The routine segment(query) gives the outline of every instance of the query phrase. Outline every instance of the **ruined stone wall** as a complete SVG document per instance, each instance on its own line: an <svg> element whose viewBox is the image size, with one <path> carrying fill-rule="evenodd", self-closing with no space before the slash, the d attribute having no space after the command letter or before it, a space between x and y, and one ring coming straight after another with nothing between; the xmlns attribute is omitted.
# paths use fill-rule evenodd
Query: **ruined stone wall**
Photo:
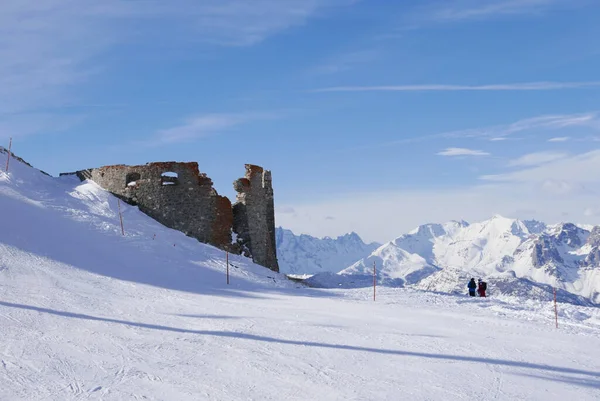
<svg viewBox="0 0 600 401"><path fill-rule="evenodd" d="M234 187L238 193L236 205L232 205L228 198L218 195L210 178L199 172L198 163L162 162L136 166L116 165L86 170L66 174L75 174L82 180L89 179L132 205L137 205L139 209L165 226L182 231L187 235L230 252L239 253L252 258L254 262L275 271L279 271L276 253L275 238L274 203L270 171L264 170L260 166L246 165L245 177L234 181ZM232 244L232 231L237 236L236 241Z"/></svg>
<svg viewBox="0 0 600 401"><path fill-rule="evenodd" d="M141 210L165 226L182 231L187 235L196 238L200 241L225 249L231 249L231 230L233 219L231 203L228 198L218 195L210 178L199 172L198 163L162 162L136 166L116 165L81 171L76 174L82 179L91 179L105 189L133 205L138 205Z"/></svg>
<svg viewBox="0 0 600 401"><path fill-rule="evenodd" d="M267 267L275 271L279 271L276 253L274 213L274 200L271 176L271 172L258 166L246 164L246 176L234 182L234 188L237 192L237 202L233 205L234 217L234 230L238 236L237 242L242 248L243 252L251 253L254 262Z"/></svg>

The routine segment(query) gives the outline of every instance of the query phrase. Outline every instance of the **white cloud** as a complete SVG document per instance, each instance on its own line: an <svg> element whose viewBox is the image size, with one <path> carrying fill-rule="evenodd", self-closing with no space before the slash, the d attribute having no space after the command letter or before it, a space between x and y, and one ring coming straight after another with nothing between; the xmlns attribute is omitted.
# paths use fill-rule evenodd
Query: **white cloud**
<svg viewBox="0 0 600 401"><path fill-rule="evenodd" d="M140 1L118 0L1 0L0 5L0 115L21 114L30 113L31 118L67 105L76 105L82 102L82 86L90 77L103 71L102 55L118 44L144 41L154 47L158 42L191 43L197 42L227 46L250 46L293 27L299 26L330 7L350 4L355 0L254 0L180 0L164 1L146 0ZM11 126L11 131L18 131L19 125Z"/></svg>
<svg viewBox="0 0 600 401"><path fill-rule="evenodd" d="M448 148L444 150L437 153L437 155L448 156L485 156L489 155L489 153L479 150L475 150L464 148Z"/></svg>
<svg viewBox="0 0 600 401"><path fill-rule="evenodd" d="M295 214L296 212L294 208L287 206L283 206L285 207L277 207L276 209L277 213L286 214Z"/></svg>
<svg viewBox="0 0 600 401"><path fill-rule="evenodd" d="M563 157L536 167L529 168L508 173L482 176L483 180L502 182L516 182L536 184L545 184L555 186L559 183L568 183L570 187L584 189L589 185L594 185L600 183L600 176L592 173L600 170L600 150L594 150L589 152L568 157Z"/></svg>
<svg viewBox="0 0 600 401"><path fill-rule="evenodd" d="M273 119L279 117L274 113L224 113L222 114L208 114L191 117L181 125L159 131L155 137L146 143L147 145L154 146L167 144L187 142L211 135L221 133L240 125L246 124L255 121Z"/></svg>
<svg viewBox="0 0 600 401"><path fill-rule="evenodd" d="M440 3L430 15L431 19L442 21L458 21L474 19L480 19L503 15L534 14L544 10L551 6L562 2L559 0L457 0Z"/></svg>
<svg viewBox="0 0 600 401"><path fill-rule="evenodd" d="M565 142L569 140L571 138L567 136L565 137L557 137L551 138L547 141L550 142Z"/></svg>
<svg viewBox="0 0 600 401"><path fill-rule="evenodd" d="M545 152L539 152L527 154L509 162L509 166L534 166L539 165L557 160L564 158L568 156L566 153L552 152L549 151Z"/></svg>
<svg viewBox="0 0 600 401"><path fill-rule="evenodd" d="M409 137L393 141L373 144L359 147L360 149L371 148L376 148L421 142L445 138L469 138L486 139L493 142L505 141L510 139L514 140L523 139L522 136L516 137L513 135L518 133L533 132L541 135L548 134L548 131L560 131L575 127L589 131L585 136L580 137L581 141L600 142L600 136L594 135L594 132L600 131L600 113L596 111L594 112L567 114L543 115L519 120L514 123L444 132L430 135L423 135L415 137Z"/></svg>
<svg viewBox="0 0 600 401"><path fill-rule="evenodd" d="M154 13L159 16L170 15L189 24L192 34L197 40L224 45L243 46L252 45L262 41L268 37L293 27L304 24L308 19L331 7L343 6L355 3L358 0L256 0L252 1L242 0L177 0L163 3L155 8Z"/></svg>
<svg viewBox="0 0 600 401"><path fill-rule="evenodd" d="M584 210L584 216L589 217L591 217L600 216L600 208L596 207L589 207Z"/></svg>
<svg viewBox="0 0 600 401"><path fill-rule="evenodd" d="M520 120L510 124L493 126L481 128L454 131L436 135L438 137L461 138L496 138L500 138L517 133L536 130L559 130L571 127L582 127L594 130L600 130L600 116L598 112L587 112L589 113L569 114L545 115Z"/></svg>
<svg viewBox="0 0 600 401"><path fill-rule="evenodd" d="M403 92L444 91L534 91L557 90L600 87L600 81L591 81L589 82L537 82L481 85L461 85L439 84L401 85L365 86L344 86L321 88L312 90L311 92L388 92L392 91Z"/></svg>
<svg viewBox="0 0 600 401"><path fill-rule="evenodd" d="M296 211L296 215L284 214L276 214L277 224L295 231L318 236L335 236L352 231L358 232L366 241L388 241L420 225L427 223L462 219L471 222L487 219L496 214L517 218L528 219L534 218L550 223L564 221L563 213L568 212L571 220L594 224L600 223L600 216L585 216L583 211L597 200L597 196L583 193L574 196L569 193L555 194L549 193L527 184L497 184L481 186L463 187L447 190L442 189L384 192L370 194L362 193L340 194L326 200L316 200L310 203L290 203ZM335 212L336 219L332 221L323 219Z"/></svg>
<svg viewBox="0 0 600 401"><path fill-rule="evenodd" d="M349 231L356 231L368 241L388 241L423 223L463 219L469 221L486 220L496 213L511 217L526 219L534 218L550 223L564 221L566 213L570 221L592 224L600 224L600 214L597 206L600 190L600 175L592 173L600 170L600 149L590 152L560 159L539 166L502 175L488 176L486 185L477 184L449 189L410 190L374 193L357 193L333 194L329 199L319 199L319 194L315 192L313 201L286 204L296 210L295 215L277 213L277 223L293 230L319 236L336 236ZM334 214L337 218L333 221L323 221L325 217Z"/></svg>
<svg viewBox="0 0 600 401"><path fill-rule="evenodd" d="M35 134L41 132L50 133L62 131L70 128L81 122L86 117L82 115L56 115L48 113L25 113L23 114L11 114L2 116L0 120L0 138L14 137L15 138Z"/></svg>

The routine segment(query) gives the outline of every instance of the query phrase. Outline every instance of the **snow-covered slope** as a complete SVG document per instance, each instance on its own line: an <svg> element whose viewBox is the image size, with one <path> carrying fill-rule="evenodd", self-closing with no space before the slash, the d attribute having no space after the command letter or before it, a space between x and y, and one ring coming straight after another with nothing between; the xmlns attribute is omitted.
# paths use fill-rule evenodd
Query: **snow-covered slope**
<svg viewBox="0 0 600 401"><path fill-rule="evenodd" d="M375 303L369 290L314 290L301 288L242 257L232 257L231 284L226 285L223 252L156 223L133 207L122 205L126 235L121 235L116 199L91 183L81 183L71 178L51 178L18 162L12 162L10 175L0 172L0 339L0 400L20 401L123 400L397 400L409 395L413 401L457 399L538 400L597 400L600 372L600 309L560 304L559 329L555 330L551 304L529 300L512 304L493 299L472 299L394 288L380 289Z"/></svg>
<svg viewBox="0 0 600 401"><path fill-rule="evenodd" d="M277 254L281 272L288 274L312 274L326 272L337 272L358 260L368 255L380 245L375 243L365 244L356 233L351 233L335 238L317 238L307 235L295 235L292 231L278 227L276 231Z"/></svg>
<svg viewBox="0 0 600 401"><path fill-rule="evenodd" d="M444 224L426 224L384 245L368 256L339 272L338 280L342 286L361 286L369 283L367 276L372 275L374 263L378 269L378 279L381 284L396 286L413 285L417 288L436 291L462 294L466 292L466 284L471 277L481 277L488 281L491 293L548 299L553 297L552 286L557 287L559 299L577 303L600 303L600 227L591 229L568 223L549 226L537 221L521 221L496 215L489 220L472 224L454 221ZM336 280L333 276L317 276L308 281L310 285L321 286Z"/></svg>

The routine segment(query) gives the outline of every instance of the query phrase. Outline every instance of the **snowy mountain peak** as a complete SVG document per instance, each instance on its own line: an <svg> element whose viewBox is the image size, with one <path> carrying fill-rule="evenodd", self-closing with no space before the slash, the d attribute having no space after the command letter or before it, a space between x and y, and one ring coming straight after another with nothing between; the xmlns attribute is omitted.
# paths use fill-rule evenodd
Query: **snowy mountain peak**
<svg viewBox="0 0 600 401"><path fill-rule="evenodd" d="M563 223L550 226L535 220L521 220L495 215L488 220L470 224L463 222L450 222L442 224L425 224L383 245L339 273L353 282L367 284L375 262L379 281L384 284L399 286L411 285L420 288L437 291L462 292L467 277L482 277L494 285L498 283L497 290L507 294L516 294L526 288L531 288L542 298L546 299L554 286L558 287L564 300L577 303L591 301L600 304L600 271L594 268L600 267L600 227L595 227L590 231L571 223Z"/></svg>
<svg viewBox="0 0 600 401"><path fill-rule="evenodd" d="M522 220L523 223L527 228L530 234L539 234L543 232L543 231L547 229L547 227L545 223L535 220Z"/></svg>
<svg viewBox="0 0 600 401"><path fill-rule="evenodd" d="M442 224L434 223L430 223L419 226L398 238L399 239L405 238L409 236L417 236L430 238L446 234L454 231L461 228L469 226L469 223L463 220L458 221L452 220Z"/></svg>
<svg viewBox="0 0 600 401"><path fill-rule="evenodd" d="M276 231L276 238L278 259L280 263L280 271L289 274L312 274L324 272L338 272L363 257L368 255L381 245L377 243L365 244L359 235L353 232L334 238L329 237L319 238L304 234L296 236L292 231L278 227Z"/></svg>
<svg viewBox="0 0 600 401"><path fill-rule="evenodd" d="M340 236L339 236L333 240L341 242L354 243L365 244L361 237L355 232L351 232ZM332 239L328 237L324 238L330 239Z"/></svg>

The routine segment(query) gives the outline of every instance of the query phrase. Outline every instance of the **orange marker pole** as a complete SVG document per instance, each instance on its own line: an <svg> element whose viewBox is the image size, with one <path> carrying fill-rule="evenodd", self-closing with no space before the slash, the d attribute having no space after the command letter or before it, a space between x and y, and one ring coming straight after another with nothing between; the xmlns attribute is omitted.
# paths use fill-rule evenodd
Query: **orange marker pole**
<svg viewBox="0 0 600 401"><path fill-rule="evenodd" d="M229 264L228 251L226 251L226 266L227 264L226 270L227 282L228 286L230 284L229 273Z"/></svg>
<svg viewBox="0 0 600 401"><path fill-rule="evenodd" d="M374 260L373 265L373 299L375 302L376 298L376 263Z"/></svg>
<svg viewBox="0 0 600 401"><path fill-rule="evenodd" d="M557 330L558 328L558 318L557 305L557 301L556 288L554 288L554 298L555 316L555 323Z"/></svg>
<svg viewBox="0 0 600 401"><path fill-rule="evenodd" d="M120 220L120 223L122 231L122 235L125 236L124 229L123 220L120 205L120 199L118 199L118 208Z"/></svg>
<svg viewBox="0 0 600 401"><path fill-rule="evenodd" d="M6 167L5 171L8 173L10 157L11 157L12 140L12 136L9 141L9 145L7 157Z"/></svg>

